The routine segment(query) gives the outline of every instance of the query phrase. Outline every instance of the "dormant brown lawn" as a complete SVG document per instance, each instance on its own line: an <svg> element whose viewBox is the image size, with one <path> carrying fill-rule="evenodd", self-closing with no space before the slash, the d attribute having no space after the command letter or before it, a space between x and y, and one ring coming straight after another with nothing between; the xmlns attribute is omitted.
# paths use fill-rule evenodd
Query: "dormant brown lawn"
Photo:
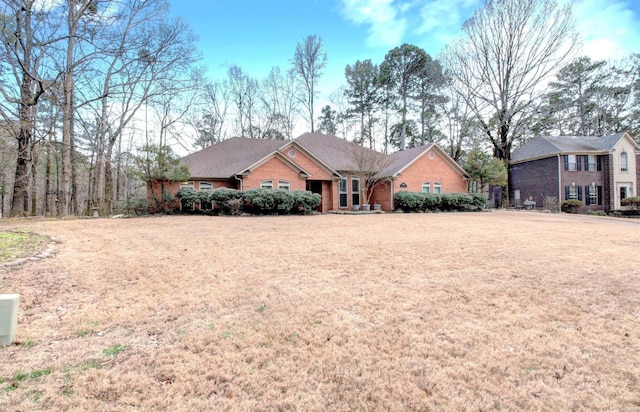
<svg viewBox="0 0 640 412"><path fill-rule="evenodd" d="M640 221L529 212L494 212L470 214L325 215L297 217L207 217L193 216L55 221L2 221L0 230L29 230L57 239L55 256L15 268L0 269L0 293L21 293L17 344L0 350L0 410L161 410L172 411L229 410L591 410L596 409L637 410L640 406Z"/></svg>

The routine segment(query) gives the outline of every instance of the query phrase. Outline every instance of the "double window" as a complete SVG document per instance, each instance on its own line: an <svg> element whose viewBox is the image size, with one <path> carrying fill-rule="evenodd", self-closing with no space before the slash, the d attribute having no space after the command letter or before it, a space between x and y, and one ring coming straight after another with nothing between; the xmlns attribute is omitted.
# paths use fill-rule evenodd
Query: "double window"
<svg viewBox="0 0 640 412"><path fill-rule="evenodd" d="M601 171L602 168L601 163L601 157L596 155L564 155L564 171L580 171L584 169L584 171Z"/></svg>
<svg viewBox="0 0 640 412"><path fill-rule="evenodd" d="M205 191L209 191L213 190L213 183L207 182L202 182L202 180L199 184L199 186L200 190Z"/></svg>
<svg viewBox="0 0 640 412"><path fill-rule="evenodd" d="M578 200L582 201L582 186L570 185L572 186L565 186L565 200Z"/></svg>
<svg viewBox="0 0 640 412"><path fill-rule="evenodd" d="M273 180L264 180L260 182L260 188L265 189L273 189Z"/></svg>

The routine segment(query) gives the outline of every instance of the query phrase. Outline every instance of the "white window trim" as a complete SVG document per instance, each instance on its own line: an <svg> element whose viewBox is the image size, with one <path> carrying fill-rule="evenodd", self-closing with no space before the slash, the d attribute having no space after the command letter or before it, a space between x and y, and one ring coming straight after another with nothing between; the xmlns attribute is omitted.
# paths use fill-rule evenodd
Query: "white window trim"
<svg viewBox="0 0 640 412"><path fill-rule="evenodd" d="M360 205L362 200L361 197L360 191L360 187L361 181L360 183L360 178L356 176L352 176L351 178L352 200L353 206L358 206ZM353 187L356 180L358 183L358 190L354 191ZM355 195L357 195L358 203L353 203L353 199Z"/></svg>
<svg viewBox="0 0 640 412"><path fill-rule="evenodd" d="M627 151L623 151L620 155L620 171L623 172L628 172L629 170L629 158L627 153L625 152ZM623 163L623 156L625 160Z"/></svg>
<svg viewBox="0 0 640 412"><path fill-rule="evenodd" d="M213 183L200 181L199 184L199 186L200 190L205 191L212 191L214 187ZM203 185L208 186L208 187L203 188Z"/></svg>
<svg viewBox="0 0 640 412"><path fill-rule="evenodd" d="M568 200L578 200L578 190L577 186L572 186L569 186L569 191Z"/></svg>
<svg viewBox="0 0 640 412"><path fill-rule="evenodd" d="M290 191L291 189L291 184L289 181L279 180L278 183L278 190L286 190Z"/></svg>
<svg viewBox="0 0 640 412"><path fill-rule="evenodd" d="M260 188L265 189L273 189L273 180L262 180L260 183Z"/></svg>
<svg viewBox="0 0 640 412"><path fill-rule="evenodd" d="M422 183L422 193L431 193L431 185L429 181Z"/></svg>
<svg viewBox="0 0 640 412"><path fill-rule="evenodd" d="M433 193L442 193L442 184L439 182L434 182L433 187Z"/></svg>
<svg viewBox="0 0 640 412"><path fill-rule="evenodd" d="M181 182L180 185L180 189L194 189L195 187L194 182L192 181L188 181L184 182Z"/></svg>
<svg viewBox="0 0 640 412"><path fill-rule="evenodd" d="M344 178L345 179L340 179L338 183L338 192L339 208L347 208L348 206L348 179ZM345 196L346 200L346 204L341 204L340 202L342 193L343 194L347 196ZM341 190L341 186L344 181L344 185L345 189L344 191Z"/></svg>
<svg viewBox="0 0 640 412"><path fill-rule="evenodd" d="M567 155L568 157L568 171L577 171L577 156L575 155ZM573 163L572 161L573 159Z"/></svg>

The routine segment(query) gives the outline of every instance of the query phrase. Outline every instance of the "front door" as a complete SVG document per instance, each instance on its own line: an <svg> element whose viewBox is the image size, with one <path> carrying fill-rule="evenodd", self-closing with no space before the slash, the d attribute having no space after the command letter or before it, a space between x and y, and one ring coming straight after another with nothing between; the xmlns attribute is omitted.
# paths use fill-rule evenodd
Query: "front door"
<svg viewBox="0 0 640 412"><path fill-rule="evenodd" d="M322 189L323 185L322 181L318 180L307 180L306 183L306 190L315 193L319 194L323 197ZM322 209L322 202L323 204L322 200L318 208L319 213L320 212L324 212Z"/></svg>
<svg viewBox="0 0 640 412"><path fill-rule="evenodd" d="M616 209L620 209L622 206L621 201L625 198L631 196L631 190L632 184L630 183L618 183L617 186L617 196L615 200L615 203Z"/></svg>

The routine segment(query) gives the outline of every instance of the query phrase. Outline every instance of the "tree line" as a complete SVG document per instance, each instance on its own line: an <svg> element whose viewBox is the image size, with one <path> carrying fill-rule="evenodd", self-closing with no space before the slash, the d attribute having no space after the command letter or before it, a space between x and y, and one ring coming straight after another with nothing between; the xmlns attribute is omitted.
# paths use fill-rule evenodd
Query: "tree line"
<svg viewBox="0 0 640 412"><path fill-rule="evenodd" d="M104 213L119 213L137 199L144 198L146 180L153 177L183 178L186 172L175 167L176 157L170 146L180 145L183 150L201 149L233 136L267 139L292 139L296 130L331 133L387 153L435 141L457 161L470 167L481 182L506 183L494 159L506 163L517 144L540 134L601 135L623 131L639 134L640 58L635 54L617 62L597 61L580 56L570 5L560 6L554 1L487 0L462 27L462 34L434 58L417 45L404 44L390 50L381 62L357 61L345 67L345 85L329 94L328 102L318 111L319 81L329 60L321 36L309 35L293 47L292 57L284 67L273 67L263 79L254 78L238 66L229 66L225 78L209 79L201 64L195 36L184 21L170 15L167 0L62 0L54 3L34 0L1 0L0 122L0 192L4 213L62 216L87 213L94 207Z"/></svg>

